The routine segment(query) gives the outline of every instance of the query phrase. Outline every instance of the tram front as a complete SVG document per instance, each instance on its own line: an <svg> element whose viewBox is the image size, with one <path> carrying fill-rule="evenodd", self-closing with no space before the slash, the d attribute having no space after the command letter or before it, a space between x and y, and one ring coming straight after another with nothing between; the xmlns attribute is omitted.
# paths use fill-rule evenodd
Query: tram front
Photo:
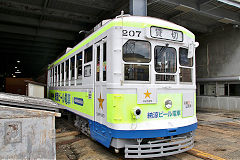
<svg viewBox="0 0 240 160"><path fill-rule="evenodd" d="M113 33L112 49L113 53L112 58L112 68L111 89L108 93L107 98L107 122L111 125L113 138L110 145L116 148L121 148L125 147L125 156L128 158L138 158L157 157L170 155L186 151L193 147L193 131L197 128L196 107L196 96L195 59L195 49L198 45L193 34L183 27L160 19L145 17L121 17L122 26L114 28Z"/></svg>

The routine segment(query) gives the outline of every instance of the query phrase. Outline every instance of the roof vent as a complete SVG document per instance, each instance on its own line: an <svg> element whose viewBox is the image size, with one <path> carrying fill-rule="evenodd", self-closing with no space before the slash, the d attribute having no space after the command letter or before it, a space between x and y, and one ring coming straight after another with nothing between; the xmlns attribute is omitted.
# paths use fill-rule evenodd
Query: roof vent
<svg viewBox="0 0 240 160"><path fill-rule="evenodd" d="M71 50L73 49L69 47L68 46L65 53L67 53Z"/></svg>
<svg viewBox="0 0 240 160"><path fill-rule="evenodd" d="M105 20L104 20L94 27L94 31L98 30L98 29L104 25L109 21L111 20L109 19Z"/></svg>

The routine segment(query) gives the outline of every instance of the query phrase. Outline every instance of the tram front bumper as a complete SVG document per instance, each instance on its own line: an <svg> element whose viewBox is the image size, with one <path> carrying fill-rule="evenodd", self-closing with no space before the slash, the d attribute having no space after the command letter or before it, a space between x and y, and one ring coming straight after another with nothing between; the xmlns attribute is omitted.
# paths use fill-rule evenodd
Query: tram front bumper
<svg viewBox="0 0 240 160"><path fill-rule="evenodd" d="M140 144L142 140L138 139L138 145L125 145L125 158L147 158L160 157L172 155L184 152L193 148L194 144L193 132L189 132L184 134L176 136L173 136L166 139L157 140L153 141L148 141L148 142L144 144Z"/></svg>

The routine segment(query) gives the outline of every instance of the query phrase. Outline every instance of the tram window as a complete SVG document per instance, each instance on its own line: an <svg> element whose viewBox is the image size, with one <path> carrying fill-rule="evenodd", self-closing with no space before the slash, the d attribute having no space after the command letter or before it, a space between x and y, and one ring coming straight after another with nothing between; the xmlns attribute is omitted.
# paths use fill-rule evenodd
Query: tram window
<svg viewBox="0 0 240 160"><path fill-rule="evenodd" d="M97 54L96 67L96 81L99 81L100 79L100 46L98 46L97 49Z"/></svg>
<svg viewBox="0 0 240 160"><path fill-rule="evenodd" d="M107 67L107 59L106 55L107 57L107 52L106 43L104 43L103 46L103 81L106 81L106 77Z"/></svg>
<svg viewBox="0 0 240 160"><path fill-rule="evenodd" d="M64 76L64 63L62 63L61 66L61 79L63 82Z"/></svg>
<svg viewBox="0 0 240 160"><path fill-rule="evenodd" d="M145 65L131 64L125 64L124 67L125 80L129 80L144 81L149 81L149 65Z"/></svg>
<svg viewBox="0 0 240 160"><path fill-rule="evenodd" d="M58 86L60 86L60 82L59 84L60 80L60 64L56 67L59 68L57 70L58 74L57 83L58 81Z"/></svg>
<svg viewBox="0 0 240 160"><path fill-rule="evenodd" d="M156 75L156 81L175 81L175 76L173 75Z"/></svg>
<svg viewBox="0 0 240 160"><path fill-rule="evenodd" d="M163 46L156 46L155 49L154 53L155 65L155 71L159 73L175 73L176 71L176 49L174 48Z"/></svg>
<svg viewBox="0 0 240 160"><path fill-rule="evenodd" d="M132 62L143 63L147 63L151 61L151 47L150 43L146 41L132 40L128 40L123 46L123 60L126 62Z"/></svg>
<svg viewBox="0 0 240 160"><path fill-rule="evenodd" d="M82 52L81 52L77 54L77 79L81 79L82 77Z"/></svg>
<svg viewBox="0 0 240 160"><path fill-rule="evenodd" d="M49 72L50 76L50 87L52 83L52 70L51 68Z"/></svg>
<svg viewBox="0 0 240 160"><path fill-rule="evenodd" d="M67 60L65 64L65 68L66 76L66 80L70 79L69 78L69 60Z"/></svg>
<svg viewBox="0 0 240 160"><path fill-rule="evenodd" d="M54 86L54 68L52 68L52 86Z"/></svg>
<svg viewBox="0 0 240 160"><path fill-rule="evenodd" d="M191 77L192 74L191 73L192 69L188 68L184 68L180 67L180 82L192 82L192 75Z"/></svg>
<svg viewBox="0 0 240 160"><path fill-rule="evenodd" d="M192 67L193 65L193 58L188 58L188 49L184 48L179 48L179 61L181 66L185 66Z"/></svg>
<svg viewBox="0 0 240 160"><path fill-rule="evenodd" d="M88 65L84 66L84 77L90 77L91 75L91 65Z"/></svg>
<svg viewBox="0 0 240 160"><path fill-rule="evenodd" d="M55 87L57 84L57 77L58 79L57 74L57 65L55 68Z"/></svg>
<svg viewBox="0 0 240 160"><path fill-rule="evenodd" d="M74 55L71 59L70 64L70 70L71 76L71 80L74 80L75 74L75 57Z"/></svg>
<svg viewBox="0 0 240 160"><path fill-rule="evenodd" d="M92 47L88 47L88 48L84 50L84 63L88 63L88 62L92 61L92 59L93 47L91 46Z"/></svg>

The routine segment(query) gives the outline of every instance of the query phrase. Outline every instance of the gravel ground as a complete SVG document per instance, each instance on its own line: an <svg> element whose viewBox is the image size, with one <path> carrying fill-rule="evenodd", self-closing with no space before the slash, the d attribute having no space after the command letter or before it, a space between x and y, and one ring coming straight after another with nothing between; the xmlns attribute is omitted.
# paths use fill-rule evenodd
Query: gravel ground
<svg viewBox="0 0 240 160"><path fill-rule="evenodd" d="M222 111L204 110L198 110L197 116L199 124L197 129L195 133L195 144L194 149L196 149L225 159L234 160L240 160L240 113L235 113ZM124 155L123 151L118 154L114 153L112 148L108 149L99 143L94 141L90 138L84 135L80 134L75 136L61 138L62 144L57 146L57 159L66 160L117 160L124 159ZM76 130L73 125L69 123L63 119L58 119L56 122L56 126L59 134L70 131ZM202 159L187 153L184 153L172 156L159 158L154 158L160 160L198 160Z"/></svg>

